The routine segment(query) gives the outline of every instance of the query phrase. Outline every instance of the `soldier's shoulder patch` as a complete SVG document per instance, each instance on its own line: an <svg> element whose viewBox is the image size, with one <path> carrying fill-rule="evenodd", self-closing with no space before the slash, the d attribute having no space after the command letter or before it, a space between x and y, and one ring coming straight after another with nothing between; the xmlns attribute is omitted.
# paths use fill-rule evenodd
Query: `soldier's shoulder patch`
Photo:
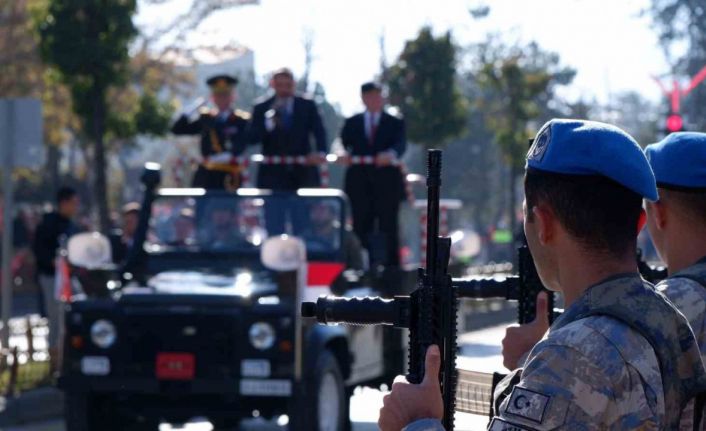
<svg viewBox="0 0 706 431"><path fill-rule="evenodd" d="M245 120L250 120L251 118L251 114L248 112L243 110L237 109L235 111L235 115Z"/></svg>
<svg viewBox="0 0 706 431"><path fill-rule="evenodd" d="M543 423L547 407L551 399L551 396L524 388L516 385L513 389L505 409L506 414L523 418L535 422L539 424Z"/></svg>
<svg viewBox="0 0 706 431"><path fill-rule="evenodd" d="M539 132L532 145L528 153L527 158L528 160L532 160L537 162L541 162L545 154L549 144L551 140L551 124L546 124L543 129Z"/></svg>
<svg viewBox="0 0 706 431"><path fill-rule="evenodd" d="M503 419L495 417L492 421L487 431L536 431L536 429L511 423Z"/></svg>

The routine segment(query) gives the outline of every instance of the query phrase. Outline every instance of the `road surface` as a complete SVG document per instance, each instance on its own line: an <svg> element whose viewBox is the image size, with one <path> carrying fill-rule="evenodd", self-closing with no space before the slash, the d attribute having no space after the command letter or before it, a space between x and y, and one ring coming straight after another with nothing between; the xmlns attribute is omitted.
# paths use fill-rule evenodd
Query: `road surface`
<svg viewBox="0 0 706 431"><path fill-rule="evenodd" d="M461 355L458 359L458 366L462 368L486 372L503 371L501 366L502 358L500 348L500 342L504 334L505 324L465 334L460 337ZM351 419L354 424L353 431L374 431L378 429L376 424L379 409L382 405L382 399L385 393L378 390L358 388L351 401ZM485 417L463 414L457 414L456 430L484 430L489 420ZM61 420L50 421L26 426L6 428L6 431L66 431ZM160 431L212 431L212 425L204 420L197 420L177 428L167 424L160 425ZM243 431L283 431L287 427L261 421L252 421L243 427Z"/></svg>

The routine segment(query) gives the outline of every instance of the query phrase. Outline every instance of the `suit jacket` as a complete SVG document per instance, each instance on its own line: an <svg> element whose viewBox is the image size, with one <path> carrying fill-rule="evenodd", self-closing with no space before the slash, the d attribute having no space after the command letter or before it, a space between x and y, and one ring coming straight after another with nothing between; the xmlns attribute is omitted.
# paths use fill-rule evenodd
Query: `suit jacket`
<svg viewBox="0 0 706 431"><path fill-rule="evenodd" d="M341 132L342 143L347 152L352 155L374 155L392 150L398 158L402 157L406 149L406 138L404 120L389 114L383 111L379 120L373 142L371 143L365 131L365 117L364 113L357 114L347 119Z"/></svg>
<svg viewBox="0 0 706 431"><path fill-rule="evenodd" d="M251 127L250 140L252 144L262 144L262 153L266 155L307 155L313 152L327 153L328 149L324 127L317 107L312 100L296 96L294 99L288 127L281 122L273 130L268 131L265 125L266 114L272 107L276 97L270 98L256 105L253 110ZM315 149L311 147L311 137L314 137Z"/></svg>
<svg viewBox="0 0 706 431"><path fill-rule="evenodd" d="M232 111L224 122L216 120L218 114L215 110L207 109L200 110L200 116L194 121L190 121L186 115L182 115L173 126L171 132L177 135L201 135L201 153L204 158L221 152L228 151L235 155L241 154L247 145L248 139L248 124L249 114L241 111Z"/></svg>

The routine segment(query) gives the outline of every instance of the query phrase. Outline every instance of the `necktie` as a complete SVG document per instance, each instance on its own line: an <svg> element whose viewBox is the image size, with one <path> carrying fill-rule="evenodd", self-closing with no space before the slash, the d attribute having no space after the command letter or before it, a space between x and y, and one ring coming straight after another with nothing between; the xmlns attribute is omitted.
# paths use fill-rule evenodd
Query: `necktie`
<svg viewBox="0 0 706 431"><path fill-rule="evenodd" d="M369 145L373 147L377 128L377 125L375 121L375 114L370 113L369 119L370 117L369 138Z"/></svg>

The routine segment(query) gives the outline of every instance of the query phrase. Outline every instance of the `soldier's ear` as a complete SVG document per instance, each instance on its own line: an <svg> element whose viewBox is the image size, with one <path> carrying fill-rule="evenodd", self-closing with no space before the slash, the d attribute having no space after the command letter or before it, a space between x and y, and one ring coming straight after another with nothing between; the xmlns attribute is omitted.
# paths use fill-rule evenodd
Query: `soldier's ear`
<svg viewBox="0 0 706 431"><path fill-rule="evenodd" d="M670 205L663 201L659 201L654 203L655 215L655 220L657 227L661 230L665 229L667 225L669 218L669 213ZM671 205L672 210L675 205Z"/></svg>
<svg viewBox="0 0 706 431"><path fill-rule="evenodd" d="M656 227L657 229L662 230L666 228L668 217L668 207L663 200L655 202L646 202L647 215L651 220L652 226Z"/></svg>
<svg viewBox="0 0 706 431"><path fill-rule="evenodd" d="M554 212L550 207L542 203L541 203L531 208L531 210L533 215L537 237L541 245L546 245L553 241L556 235L556 230L558 225L558 221Z"/></svg>

